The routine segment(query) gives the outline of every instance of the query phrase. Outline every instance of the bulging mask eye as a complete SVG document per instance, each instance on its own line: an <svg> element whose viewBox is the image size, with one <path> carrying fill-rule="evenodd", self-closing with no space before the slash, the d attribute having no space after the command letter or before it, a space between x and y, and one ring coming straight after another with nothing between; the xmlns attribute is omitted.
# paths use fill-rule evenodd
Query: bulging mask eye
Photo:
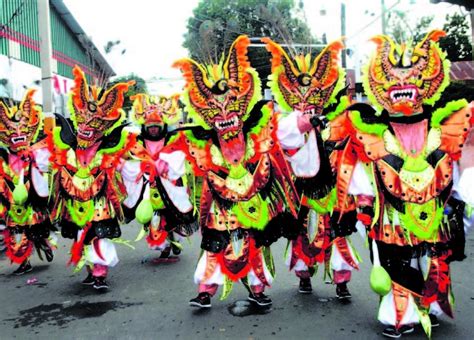
<svg viewBox="0 0 474 340"><path fill-rule="evenodd" d="M298 83L303 86L309 86L311 84L311 80L312 78L309 74L305 73L298 75Z"/></svg>
<svg viewBox="0 0 474 340"><path fill-rule="evenodd" d="M228 81L225 79L221 79L212 87L211 91L215 94L219 95L223 94L228 91L229 87L228 85Z"/></svg>
<svg viewBox="0 0 474 340"><path fill-rule="evenodd" d="M88 110L91 112L96 112L97 110L97 105L95 103L89 102L88 105Z"/></svg>

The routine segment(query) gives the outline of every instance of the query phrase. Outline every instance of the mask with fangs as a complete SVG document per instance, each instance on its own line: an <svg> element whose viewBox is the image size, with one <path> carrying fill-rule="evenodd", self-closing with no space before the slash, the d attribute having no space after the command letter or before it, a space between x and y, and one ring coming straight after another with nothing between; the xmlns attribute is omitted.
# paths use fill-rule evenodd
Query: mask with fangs
<svg viewBox="0 0 474 340"><path fill-rule="evenodd" d="M89 86L84 72L76 65L73 70L74 78L74 86L71 94L70 107L71 117L77 136L78 147L82 149L88 148L100 140L103 136L107 135L125 119L125 114L122 108L125 93L134 82L120 83L114 85L107 89L100 89L95 86Z"/></svg>

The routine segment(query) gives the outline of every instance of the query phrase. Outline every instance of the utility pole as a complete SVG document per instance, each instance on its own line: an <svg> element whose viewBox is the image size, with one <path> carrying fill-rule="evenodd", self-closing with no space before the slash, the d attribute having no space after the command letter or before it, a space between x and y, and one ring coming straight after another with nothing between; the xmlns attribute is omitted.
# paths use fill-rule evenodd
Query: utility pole
<svg viewBox="0 0 474 340"><path fill-rule="evenodd" d="M38 25L40 41L40 54L41 72L42 94L43 111L45 118L45 130L49 130L52 129L54 122L54 116L52 106L52 63L51 65L52 57L51 28L50 21L50 7L49 0L37 0L38 12Z"/></svg>
<svg viewBox="0 0 474 340"><path fill-rule="evenodd" d="M345 39L346 33L346 9L344 1L341 1L341 37L344 37ZM346 51L344 48L341 52L341 59L342 67L345 68L346 68Z"/></svg>
<svg viewBox="0 0 474 340"><path fill-rule="evenodd" d="M470 10L471 28L471 36L472 54L472 60L474 63L474 7Z"/></svg>
<svg viewBox="0 0 474 340"><path fill-rule="evenodd" d="M382 34L386 35L386 13L385 0L381 0L381 16L382 30Z"/></svg>

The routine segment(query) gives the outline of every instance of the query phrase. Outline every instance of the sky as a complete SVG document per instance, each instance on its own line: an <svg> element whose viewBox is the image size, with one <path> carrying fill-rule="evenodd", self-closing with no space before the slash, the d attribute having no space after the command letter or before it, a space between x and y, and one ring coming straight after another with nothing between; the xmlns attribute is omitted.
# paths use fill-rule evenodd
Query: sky
<svg viewBox="0 0 474 340"><path fill-rule="evenodd" d="M107 41L121 40L120 45L116 47L105 57L118 75L137 74L147 81L152 92L157 91L168 94L178 91L182 85L180 72L170 67L174 61L187 55L187 51L182 46L187 20L200 0L64 0L64 2L84 30L102 53ZM347 60L349 67L357 66L370 52L372 47L368 40L371 36L381 33L381 0L343 0L346 5L346 45L357 53ZM320 36L325 32L329 41L337 39L341 36L340 23L340 0L303 0L306 19L314 35ZM409 19L415 20L422 15L436 15L433 27L441 27L446 14L459 10L458 6L442 3L435 5L429 4L429 0L385 0L385 8L405 10L409 13ZM125 53L121 54L122 49L126 49Z"/></svg>

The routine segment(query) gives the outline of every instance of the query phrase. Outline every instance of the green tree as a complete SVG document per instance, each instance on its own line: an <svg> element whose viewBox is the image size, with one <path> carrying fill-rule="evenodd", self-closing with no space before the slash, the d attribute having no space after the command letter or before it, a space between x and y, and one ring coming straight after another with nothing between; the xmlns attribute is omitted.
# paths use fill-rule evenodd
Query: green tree
<svg viewBox="0 0 474 340"><path fill-rule="evenodd" d="M135 84L129 88L129 90L125 93L125 97L123 107L123 108L127 113L132 107L133 103L130 98L132 96L138 93L147 93L148 91L146 83L144 79L132 73L126 76L121 76L114 79L113 81L109 82L109 86L122 82L125 82L133 80L135 81Z"/></svg>
<svg viewBox="0 0 474 340"><path fill-rule="evenodd" d="M205 63L218 63L222 53L228 49L235 38L241 34L246 34L250 37L270 37L276 41L289 44L296 43L304 44L315 43L316 39L312 36L304 17L303 1L284 0L207 0L200 2L193 11L193 15L188 19L187 30L184 36L183 47L187 48L191 57ZM263 47L258 49L250 49L249 56L252 66L256 68L262 78L266 78L270 71L269 55Z"/></svg>
<svg viewBox="0 0 474 340"><path fill-rule="evenodd" d="M440 45L444 51L448 53L448 58L452 61L464 61L471 60L472 54L472 50L471 39L469 31L469 25L467 19L467 17L457 13L452 14L454 15L446 15L446 22L443 27L443 29L448 35L440 40Z"/></svg>
<svg viewBox="0 0 474 340"><path fill-rule="evenodd" d="M401 43L411 40L416 43L423 39L428 32L431 24L433 20L433 16L425 16L418 19L414 24L410 24L408 17L408 12L398 10L394 10L389 12L387 20L387 34L393 38L396 42Z"/></svg>

